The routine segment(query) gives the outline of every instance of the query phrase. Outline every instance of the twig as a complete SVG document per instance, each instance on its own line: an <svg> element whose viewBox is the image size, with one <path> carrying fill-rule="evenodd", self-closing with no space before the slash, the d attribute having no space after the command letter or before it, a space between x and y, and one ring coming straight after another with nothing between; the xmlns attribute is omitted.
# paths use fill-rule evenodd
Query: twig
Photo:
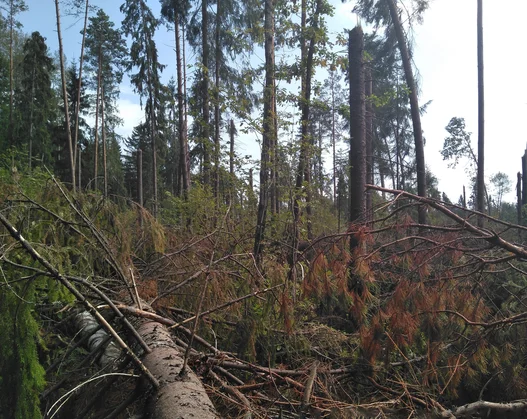
<svg viewBox="0 0 527 419"><path fill-rule="evenodd" d="M306 381L304 393L300 410L300 419L306 418L307 413L309 408L311 395L313 390L315 378L316 378L318 365L319 365L318 361L315 361L312 366L308 380Z"/></svg>
<svg viewBox="0 0 527 419"><path fill-rule="evenodd" d="M209 369L209 376L215 381L221 385L221 389L225 390L229 394L237 398L244 406L246 410L244 417L244 419L252 419L252 412L251 414L252 408L250 402L245 395L244 395L236 388L227 384L213 371Z"/></svg>
<svg viewBox="0 0 527 419"><path fill-rule="evenodd" d="M139 309L142 310L141 300L139 297L139 296L135 280L132 268L129 268L130 273L133 287L136 303Z"/></svg>

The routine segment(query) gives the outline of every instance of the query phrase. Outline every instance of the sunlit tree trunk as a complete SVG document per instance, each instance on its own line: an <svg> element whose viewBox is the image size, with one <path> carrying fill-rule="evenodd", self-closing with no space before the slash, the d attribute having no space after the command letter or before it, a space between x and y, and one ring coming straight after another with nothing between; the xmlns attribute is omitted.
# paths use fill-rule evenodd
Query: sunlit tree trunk
<svg viewBox="0 0 527 419"><path fill-rule="evenodd" d="M89 0L86 0L85 5L84 25L79 64L78 94L76 100L75 125L75 130L73 146L74 154L74 161L77 161L76 155L78 148L79 119L80 110L81 104L82 82L82 76L84 57L84 53L85 43L87 28L88 18L89 4ZM79 167L78 165L79 179L81 175L80 159L79 160ZM79 188L81 187L79 180Z"/></svg>
<svg viewBox="0 0 527 419"><path fill-rule="evenodd" d="M190 163L188 146L186 121L185 117L183 83L183 76L181 56L180 26L179 21L179 16L176 16L175 21L175 36L176 50L177 72L177 86L178 91L177 95L178 107L178 123L179 135L180 155L180 159L184 197L188 197L188 192L190 188Z"/></svg>
<svg viewBox="0 0 527 419"><path fill-rule="evenodd" d="M59 0L55 0L57 32L58 36L60 65L62 84L62 92L64 104L64 108L65 124L68 142L71 175L72 189L74 192L76 188L75 165L71 131L70 118L68 106L68 102L66 82L66 75L64 61L64 55L61 32L60 19Z"/></svg>

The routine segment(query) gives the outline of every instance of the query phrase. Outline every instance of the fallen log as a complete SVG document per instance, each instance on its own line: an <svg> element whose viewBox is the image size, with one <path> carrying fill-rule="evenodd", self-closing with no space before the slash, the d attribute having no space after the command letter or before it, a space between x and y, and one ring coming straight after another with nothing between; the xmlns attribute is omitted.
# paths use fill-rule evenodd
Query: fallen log
<svg viewBox="0 0 527 419"><path fill-rule="evenodd" d="M159 383L160 387L151 395L147 407L149 417L156 419L180 419L192 417L206 419L215 419L219 417L198 376L190 369L181 377L180 372L183 365L183 349L178 347L173 341L169 332L165 326L155 321L145 320L137 328L138 332L153 351L143 356L142 361Z"/></svg>

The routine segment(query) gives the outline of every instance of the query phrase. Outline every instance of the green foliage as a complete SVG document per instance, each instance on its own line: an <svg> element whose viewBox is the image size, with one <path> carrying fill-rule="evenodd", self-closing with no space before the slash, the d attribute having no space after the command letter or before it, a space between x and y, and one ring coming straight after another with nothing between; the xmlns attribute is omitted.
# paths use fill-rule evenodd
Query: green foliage
<svg viewBox="0 0 527 419"><path fill-rule="evenodd" d="M36 291L37 284L44 285L46 280L28 279L21 281L17 281L21 274L14 269L3 267L0 274L2 278L0 289L0 332L2 336L0 340L0 369L2 373L0 377L0 401L3 417L17 419L35 419L41 417L39 405L39 394L46 382L44 369L40 363L38 353L39 326L35 318L34 310L39 297Z"/></svg>
<svg viewBox="0 0 527 419"><path fill-rule="evenodd" d="M473 171L477 164L477 159L471 144L471 133L466 132L464 118L453 117L445 128L449 134L449 136L445 138L443 148L441 154L444 160L453 160L453 162L449 163L449 167L455 168L459 162L460 158L467 158Z"/></svg>

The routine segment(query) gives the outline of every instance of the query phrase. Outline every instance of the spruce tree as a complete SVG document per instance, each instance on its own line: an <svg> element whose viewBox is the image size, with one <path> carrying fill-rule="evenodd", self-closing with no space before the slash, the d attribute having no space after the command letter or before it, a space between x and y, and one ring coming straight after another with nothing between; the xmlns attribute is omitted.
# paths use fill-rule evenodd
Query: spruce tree
<svg viewBox="0 0 527 419"><path fill-rule="evenodd" d="M117 122L115 104L119 94L119 85L122 80L124 68L127 62L127 51L126 42L120 30L116 29L114 24L103 10L99 9L96 16L90 18L87 30L86 45L86 58L88 70L95 77L88 82L97 91L96 122L94 165L95 186L97 189L98 161L98 150L99 134L98 129L100 116L103 156L103 165L104 183L103 192L106 197L108 193L108 176L106 152L107 148L106 136L108 131L116 127Z"/></svg>
<svg viewBox="0 0 527 419"><path fill-rule="evenodd" d="M54 94L51 84L51 79L54 68L53 61L49 54L45 39L37 32L33 32L31 36L24 44L24 58L20 69L21 73L21 88L17 95L17 106L20 112L20 118L17 128L17 137L21 139L28 148L28 167L32 167L34 157L39 160L45 165L51 165L51 141L49 129L49 122L53 113L53 100Z"/></svg>

